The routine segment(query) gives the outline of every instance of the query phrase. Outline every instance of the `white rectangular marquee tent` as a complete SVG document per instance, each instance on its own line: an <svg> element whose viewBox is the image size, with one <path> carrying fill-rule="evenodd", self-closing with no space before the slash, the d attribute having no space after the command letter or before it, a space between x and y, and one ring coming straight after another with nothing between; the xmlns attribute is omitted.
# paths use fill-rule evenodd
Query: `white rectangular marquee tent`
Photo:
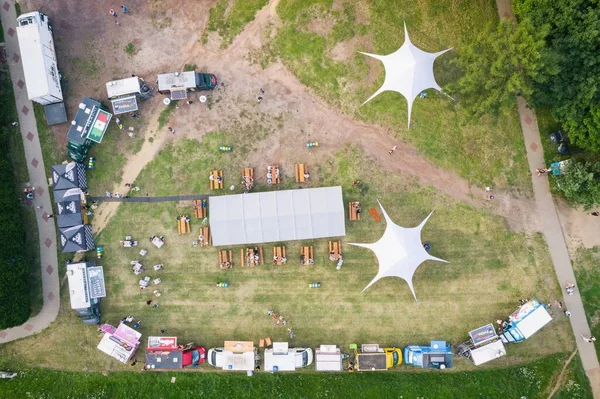
<svg viewBox="0 0 600 399"><path fill-rule="evenodd" d="M210 211L210 223L213 245L217 246L284 241L330 237L345 236L345 215L343 203L341 186L329 187L279 191L210 197L209 201Z"/></svg>

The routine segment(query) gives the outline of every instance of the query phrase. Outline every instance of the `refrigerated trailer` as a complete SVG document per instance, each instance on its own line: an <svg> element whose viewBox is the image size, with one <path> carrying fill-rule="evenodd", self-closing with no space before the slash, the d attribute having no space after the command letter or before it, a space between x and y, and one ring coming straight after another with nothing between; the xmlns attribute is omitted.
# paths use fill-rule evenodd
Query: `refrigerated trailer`
<svg viewBox="0 0 600 399"><path fill-rule="evenodd" d="M17 19L17 26L16 30L18 39L27 92L29 100L45 105L62 102L63 98L51 25L47 16L37 11L21 15Z"/></svg>

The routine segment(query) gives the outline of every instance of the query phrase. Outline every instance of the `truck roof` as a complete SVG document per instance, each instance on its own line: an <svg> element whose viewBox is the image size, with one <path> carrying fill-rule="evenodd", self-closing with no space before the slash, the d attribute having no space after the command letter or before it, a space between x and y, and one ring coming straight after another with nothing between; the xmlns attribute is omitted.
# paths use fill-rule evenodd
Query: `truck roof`
<svg viewBox="0 0 600 399"><path fill-rule="evenodd" d="M170 90L174 88L192 88L196 87L196 72L192 71L188 71L184 72L177 72L161 74L158 75L158 91L165 91Z"/></svg>
<svg viewBox="0 0 600 399"><path fill-rule="evenodd" d="M109 99L120 96L139 93L141 92L139 77L131 77L127 78L108 82L106 84L107 95Z"/></svg>
<svg viewBox="0 0 600 399"><path fill-rule="evenodd" d="M52 36L47 27L48 20L45 16L45 27L40 20L42 14L38 12L32 12L20 16L17 20L17 25L16 29L18 38L22 66L27 87L28 99L32 99L49 95L50 91L48 79L48 74L51 74L53 79L59 82L59 76L54 76L56 72L49 60L57 63L53 40Z"/></svg>
<svg viewBox="0 0 600 399"><path fill-rule="evenodd" d="M387 353L359 353L356 358L357 360L356 364L358 370L364 371L373 370L371 369L380 370L387 370Z"/></svg>

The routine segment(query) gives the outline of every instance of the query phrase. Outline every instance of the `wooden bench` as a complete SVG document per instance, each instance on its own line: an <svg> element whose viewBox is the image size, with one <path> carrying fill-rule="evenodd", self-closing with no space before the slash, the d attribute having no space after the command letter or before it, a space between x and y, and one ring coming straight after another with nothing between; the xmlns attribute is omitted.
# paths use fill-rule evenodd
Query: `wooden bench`
<svg viewBox="0 0 600 399"><path fill-rule="evenodd" d="M253 168L244 168L242 171L242 183L241 181L242 186L245 190L247 192L251 190L254 184L254 173Z"/></svg>
<svg viewBox="0 0 600 399"><path fill-rule="evenodd" d="M361 219L361 207L360 202L356 201L354 201L349 203L349 219L352 221L356 221Z"/></svg>
<svg viewBox="0 0 600 399"><path fill-rule="evenodd" d="M267 167L267 183L270 184L280 184L280 174L279 165L271 165ZM269 181L270 178L270 183Z"/></svg>
<svg viewBox="0 0 600 399"><path fill-rule="evenodd" d="M208 201L205 199L202 200L194 200L193 203L194 213L196 218L207 218Z"/></svg>
<svg viewBox="0 0 600 399"><path fill-rule="evenodd" d="M286 250L285 246L282 246L278 247L274 247L273 250L273 263L276 265L281 265L287 262L286 251Z"/></svg>
<svg viewBox="0 0 600 399"><path fill-rule="evenodd" d="M181 215L177 217L178 227L178 233L181 234L189 233L191 232L189 218L187 215Z"/></svg>
<svg viewBox="0 0 600 399"><path fill-rule="evenodd" d="M208 227L202 227L204 228L200 228L199 239L198 239L200 246L208 246L212 245L212 238L210 232L210 228ZM204 237L201 241L200 236Z"/></svg>
<svg viewBox="0 0 600 399"><path fill-rule="evenodd" d="M303 265L314 264L314 258L313 247L311 246L302 246L300 249L300 263Z"/></svg>
<svg viewBox="0 0 600 399"><path fill-rule="evenodd" d="M240 249L241 253L241 264L243 268L245 266L254 267L260 264L260 265L264 265L264 260L262 247L258 247L254 248L246 248L245 252L244 249ZM256 254L258 257L258 262L256 259ZM257 252L255 255L255 248Z"/></svg>
<svg viewBox="0 0 600 399"><path fill-rule="evenodd" d="M340 257L342 254L342 248L341 241L329 241L329 259L332 261L338 261Z"/></svg>
<svg viewBox="0 0 600 399"><path fill-rule="evenodd" d="M219 265L220 269L228 269L232 268L233 264L232 255L232 250L226 251L228 250L222 250L220 251L219 252Z"/></svg>
<svg viewBox="0 0 600 399"><path fill-rule="evenodd" d="M303 183L307 181L308 181L309 175L308 168L307 164L295 164L295 176L296 182L300 182Z"/></svg>
<svg viewBox="0 0 600 399"><path fill-rule="evenodd" d="M222 170L214 170L210 173L212 174L209 176L210 185L210 189L214 190L215 189L222 189L223 187L223 174Z"/></svg>

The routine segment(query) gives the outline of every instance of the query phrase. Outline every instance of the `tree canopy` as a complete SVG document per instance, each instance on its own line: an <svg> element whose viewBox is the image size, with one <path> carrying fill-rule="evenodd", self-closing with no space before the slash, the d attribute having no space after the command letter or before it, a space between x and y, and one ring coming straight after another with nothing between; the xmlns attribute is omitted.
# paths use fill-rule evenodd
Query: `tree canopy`
<svg viewBox="0 0 600 399"><path fill-rule="evenodd" d="M553 57L546 47L545 37L548 33L548 27L540 29L527 20L518 24L514 21L504 19L499 24L491 25L477 37L476 41L469 43L453 61L463 72L462 77L447 89L459 98L459 104L465 108L470 116L476 119L488 113L500 114L515 105L515 96L521 95L528 99L533 97L535 84L542 84L548 80L553 68Z"/></svg>
<svg viewBox="0 0 600 399"><path fill-rule="evenodd" d="M556 180L558 188L565 196L575 204L584 206L586 210L600 203L600 161L595 163L570 160L566 165L564 174L557 176Z"/></svg>
<svg viewBox="0 0 600 399"><path fill-rule="evenodd" d="M547 48L556 56L555 60L559 73L549 79L534 82L534 95L530 101L534 106L551 107L555 117L563 126L571 141L580 147L600 152L600 54L598 50L600 41L600 0L513 0L513 8L519 21L531 23L547 32L545 39Z"/></svg>

